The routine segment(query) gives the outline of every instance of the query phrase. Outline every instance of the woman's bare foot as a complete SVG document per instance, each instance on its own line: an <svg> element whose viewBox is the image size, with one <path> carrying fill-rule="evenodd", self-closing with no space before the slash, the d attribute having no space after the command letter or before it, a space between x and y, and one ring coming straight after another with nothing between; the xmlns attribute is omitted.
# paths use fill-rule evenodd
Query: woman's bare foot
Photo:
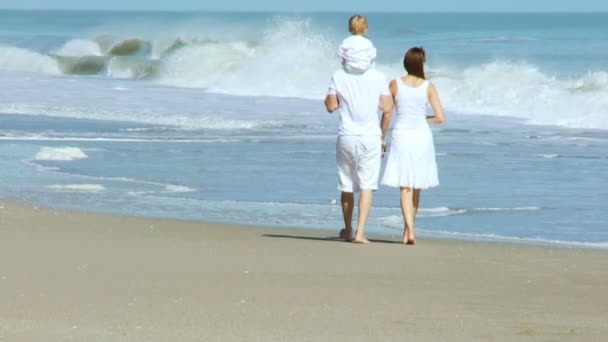
<svg viewBox="0 0 608 342"><path fill-rule="evenodd" d="M370 242L365 236L361 238L356 238L352 241L355 243L360 244L369 244Z"/></svg>
<svg viewBox="0 0 608 342"><path fill-rule="evenodd" d="M408 241L408 237L407 230L404 230L402 238L402 242L403 244L407 244Z"/></svg>
<svg viewBox="0 0 608 342"><path fill-rule="evenodd" d="M402 239L402 243L404 244L411 245L415 245L415 236L411 229L405 228L403 234Z"/></svg>
<svg viewBox="0 0 608 342"><path fill-rule="evenodd" d="M416 244L415 240L415 236L412 230L408 230L407 239L407 240L406 244L410 245L414 245Z"/></svg>
<svg viewBox="0 0 608 342"><path fill-rule="evenodd" d="M370 243L370 242L364 234L360 234L357 232L355 237L353 241L355 243L363 244L367 244Z"/></svg>

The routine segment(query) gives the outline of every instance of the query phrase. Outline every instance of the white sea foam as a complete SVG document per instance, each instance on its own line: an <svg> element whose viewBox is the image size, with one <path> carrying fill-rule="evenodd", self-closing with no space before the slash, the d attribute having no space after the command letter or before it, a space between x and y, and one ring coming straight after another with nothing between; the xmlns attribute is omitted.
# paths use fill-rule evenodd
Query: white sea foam
<svg viewBox="0 0 608 342"><path fill-rule="evenodd" d="M63 56L75 57L92 56L100 56L104 55L101 50L99 46L95 41L84 39L72 39L64 44L64 45L55 52L56 55Z"/></svg>
<svg viewBox="0 0 608 342"><path fill-rule="evenodd" d="M106 73L109 77L119 79L140 79L145 78L155 73L158 66L158 61L143 60L143 61L134 60L129 57L114 56L110 60L107 67Z"/></svg>
<svg viewBox="0 0 608 342"><path fill-rule="evenodd" d="M161 112L147 112L143 110L139 112L135 112L127 110L110 110L101 108L85 107L54 106L52 105L0 103L0 113L6 113L28 115L39 115L43 114L48 116L57 117L103 120L110 120L170 126L193 129L228 130L270 128L277 128L284 127L287 123L275 120L253 119L249 120L241 119L229 119L211 115L205 116L168 115Z"/></svg>
<svg viewBox="0 0 608 342"><path fill-rule="evenodd" d="M447 208L430 208L428 209L419 209L417 217L420 218L429 218L444 217L463 214L467 210L460 209L456 210ZM382 226L394 229L402 229L404 221L402 215L389 215L380 218ZM396 208L390 211L400 212L400 209ZM386 212L386 209L382 210L376 210L379 209L375 207L376 211Z"/></svg>
<svg viewBox="0 0 608 342"><path fill-rule="evenodd" d="M531 238L506 236L495 234L481 234L456 232L418 228L417 231L427 236L432 236L442 238L448 238L477 241L500 242L507 242L521 244L533 244L549 246L554 245L566 247L584 248L603 249L608 249L608 242L589 242L573 241L555 240L530 237Z"/></svg>
<svg viewBox="0 0 608 342"><path fill-rule="evenodd" d="M605 116L608 111L608 77L608 72L592 72L575 79L567 79L545 74L533 65L506 61L497 61L461 71L430 77L438 88L445 106L449 109L469 114L508 116L521 118L529 123L570 127L608 129L608 121Z"/></svg>
<svg viewBox="0 0 608 342"><path fill-rule="evenodd" d="M541 207L533 206L526 207L483 207L461 208L438 207L436 208L423 208L419 209L419 212L428 217L455 215L467 213L472 212L485 212L508 211L538 211L543 209Z"/></svg>
<svg viewBox="0 0 608 342"><path fill-rule="evenodd" d="M229 40L185 40L187 45L169 54L163 59L158 78L158 83L184 87L195 87L204 88L214 92L238 95L271 96L310 98L316 99L323 96L330 75L338 65L333 44L322 34L313 30L310 19L285 18L277 17L263 30L261 42L253 43L243 39Z"/></svg>
<svg viewBox="0 0 608 342"><path fill-rule="evenodd" d="M539 211L543 209L540 207L534 206L530 206L528 207L501 207L503 208L497 207L490 207L484 208L485 207L478 208L464 209L462 210L469 211L477 212L492 211Z"/></svg>
<svg viewBox="0 0 608 342"><path fill-rule="evenodd" d="M105 187L99 184L69 184L65 185L54 185L46 186L46 188L53 190L64 192L100 192L105 190Z"/></svg>
<svg viewBox="0 0 608 342"><path fill-rule="evenodd" d="M158 82L179 86L202 87L213 92L239 95L295 97L311 99L318 99L324 96L329 76L338 67L333 54L334 48L323 35L313 31L303 22L286 21L277 25L276 30L266 36L262 44L245 52L233 49L226 42L214 47L191 47L180 50L167 61ZM455 111L467 114L518 117L532 124L555 125L568 127L608 129L608 121L605 116L608 111L608 71L593 72L574 78L561 78L543 73L535 65L505 61L496 61L463 70L443 71L441 67L429 74L430 80L437 85L445 107L451 112ZM380 65L376 67L385 73L389 79L397 77L403 73L399 65Z"/></svg>
<svg viewBox="0 0 608 342"><path fill-rule="evenodd" d="M436 208L420 208L419 211L420 215L421 213L421 217L438 217L456 215L464 213L468 210L464 209L456 209L445 207L438 207Z"/></svg>
<svg viewBox="0 0 608 342"><path fill-rule="evenodd" d="M180 193L193 192L198 190L186 186L159 182L145 180L141 180L127 177L103 177L64 172L58 168L41 166L32 160L23 160L24 164L34 167L40 172L42 172L65 176L76 177L98 182L111 182L128 183L153 186L158 187L163 190L141 191L132 191L128 192L129 195L136 196L151 195L159 193ZM97 184L71 184L69 185L53 185L46 188L67 191L69 190L78 191L101 191L106 189L102 186Z"/></svg>
<svg viewBox="0 0 608 342"><path fill-rule="evenodd" d="M193 45L185 47L173 53L164 60L161 69L159 83L178 86L208 88L218 83L226 76L231 74L237 69L241 68L243 64L255 51L242 42L227 42L225 43L210 43L202 45Z"/></svg>
<svg viewBox="0 0 608 342"><path fill-rule="evenodd" d="M21 48L0 45L0 70L7 71L18 71L39 73L52 74L61 74L57 61L49 56L25 49Z"/></svg>
<svg viewBox="0 0 608 342"><path fill-rule="evenodd" d="M257 35L251 33L250 28L236 28L224 26L192 29L185 33L176 28L168 31L142 29L139 37L133 37L133 41L143 47L152 46L150 52L145 49L137 55L106 57L81 60L79 57L104 54L100 44L92 39L75 39L68 42L56 52L74 57L79 60L62 60L62 69L55 59L47 55L18 47L0 46L0 70L23 71L60 74L62 70L67 73L89 73L117 78L144 79L164 85L205 89L207 91L233 95L290 97L320 100L325 94L330 75L340 66L335 54L335 43L332 39L332 31L313 25L310 19L290 16L273 18L262 24ZM572 76L553 75L532 64L507 60L498 60L458 70L448 65L433 65L428 70L429 79L437 85L443 103L449 114L454 112L490 116L509 116L523 119L526 123L581 128L608 129L608 95L608 71L600 70ZM404 74L399 62L387 64L379 63L376 67L391 79ZM139 120L137 113L120 112L121 116L109 118L120 120ZM489 40L506 41L526 39L500 36ZM158 115L145 122L157 121L163 125L163 115ZM112 113L101 112L88 115L98 118ZM211 123L202 124L194 122L194 126L205 127Z"/></svg>
<svg viewBox="0 0 608 342"><path fill-rule="evenodd" d="M170 139L140 138L142 139L134 138L105 138L101 137L97 138L79 137L56 137L40 135L25 135L21 136L13 135L8 135L6 136L0 137L0 141L50 141L73 142L120 142L124 143L139 142L156 143L156 142L181 144L182 143L208 143L212 144L223 143L233 143L240 142L243 140L237 139L224 139L220 138L214 139ZM96 149L86 149L91 151Z"/></svg>
<svg viewBox="0 0 608 342"><path fill-rule="evenodd" d="M259 95L318 99L324 96L330 76L339 64L335 54L335 46L325 35L313 29L310 20L304 19L297 19L277 18L264 32L264 37L260 45L244 64L237 68L219 82L208 88L212 91L241 95Z"/></svg>
<svg viewBox="0 0 608 342"><path fill-rule="evenodd" d="M80 159L85 159L89 157L79 148L75 147L44 147L35 155L34 160L43 161L70 161Z"/></svg>
<svg viewBox="0 0 608 342"><path fill-rule="evenodd" d="M543 209L541 207L531 206L529 207L490 207L468 208L450 208L446 207L424 208L419 209L419 217L424 218L439 217L443 217L457 215L461 215L469 213L481 212L524 211L538 211ZM389 215L381 219L384 227L401 229L403 222L402 216L398 215ZM387 208L375 208L381 210Z"/></svg>
<svg viewBox="0 0 608 342"><path fill-rule="evenodd" d="M186 186L172 185L168 185L164 187L165 192L185 193L188 192L194 192L197 190Z"/></svg>

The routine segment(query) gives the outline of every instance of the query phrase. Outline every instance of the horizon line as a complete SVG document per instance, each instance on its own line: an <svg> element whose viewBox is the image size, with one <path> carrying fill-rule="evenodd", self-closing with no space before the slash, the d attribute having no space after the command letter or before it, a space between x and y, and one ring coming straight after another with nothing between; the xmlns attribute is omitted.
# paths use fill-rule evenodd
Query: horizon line
<svg viewBox="0 0 608 342"><path fill-rule="evenodd" d="M73 8L6 8L0 7L0 11L40 12L43 11L54 12L148 12L153 13L157 12L186 13L254 13L258 14L267 13L305 13L330 14L361 13L394 14L433 14L431 13L440 14L573 14L608 14L608 10L601 10L597 11L591 10L548 10L539 11L535 10L525 11L475 10L442 10L390 11L368 10L353 11L333 10L217 10L195 9L105 9L101 8L95 9Z"/></svg>

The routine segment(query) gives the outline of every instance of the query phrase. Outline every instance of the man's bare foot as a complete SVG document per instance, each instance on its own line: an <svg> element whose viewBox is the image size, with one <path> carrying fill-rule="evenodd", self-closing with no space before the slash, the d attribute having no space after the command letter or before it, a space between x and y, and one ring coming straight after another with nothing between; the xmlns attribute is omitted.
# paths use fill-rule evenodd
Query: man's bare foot
<svg viewBox="0 0 608 342"><path fill-rule="evenodd" d="M339 239L349 242L353 240L352 235L352 229L341 229L339 233Z"/></svg>
<svg viewBox="0 0 608 342"><path fill-rule="evenodd" d="M416 244L415 239L410 239L412 240L409 240L405 243L408 245L414 245Z"/></svg>

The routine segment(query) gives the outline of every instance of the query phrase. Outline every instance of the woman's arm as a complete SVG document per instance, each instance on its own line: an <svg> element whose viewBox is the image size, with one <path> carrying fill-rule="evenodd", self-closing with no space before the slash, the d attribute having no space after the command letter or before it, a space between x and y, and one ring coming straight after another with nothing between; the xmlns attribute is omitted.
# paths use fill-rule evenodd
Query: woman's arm
<svg viewBox="0 0 608 342"><path fill-rule="evenodd" d="M434 124L441 124L445 122L445 118L442 106L439 97L438 93L434 85L431 83L428 87L428 98L434 114L435 115L427 118L427 122Z"/></svg>

